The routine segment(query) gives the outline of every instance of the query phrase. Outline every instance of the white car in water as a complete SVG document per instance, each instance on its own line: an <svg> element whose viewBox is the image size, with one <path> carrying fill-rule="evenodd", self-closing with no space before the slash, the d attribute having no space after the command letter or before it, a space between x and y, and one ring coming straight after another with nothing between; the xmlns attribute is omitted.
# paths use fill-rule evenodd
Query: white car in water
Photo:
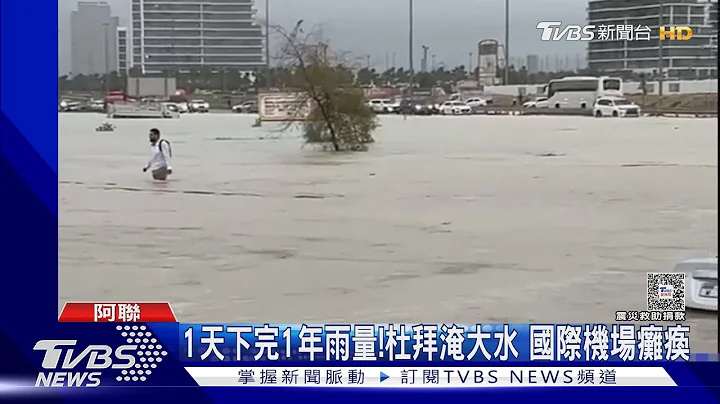
<svg viewBox="0 0 720 404"><path fill-rule="evenodd" d="M596 101L594 107L594 117L640 117L640 107L628 100L622 97L610 97L606 96L604 97L599 97Z"/></svg>
<svg viewBox="0 0 720 404"><path fill-rule="evenodd" d="M677 264L673 272L685 273L685 307L699 310L718 311L718 260L716 255L714 258L696 258L683 261Z"/></svg>
<svg viewBox="0 0 720 404"><path fill-rule="evenodd" d="M548 106L548 101L547 97L539 97L535 99L524 103L523 104L523 108L547 108Z"/></svg>
<svg viewBox="0 0 720 404"><path fill-rule="evenodd" d="M58 111L65 112L71 111L75 111L79 110L81 106L80 102L68 100L62 100L58 105Z"/></svg>
<svg viewBox="0 0 720 404"><path fill-rule="evenodd" d="M249 100L237 105L236 105L232 107L232 111L236 113L258 113L258 108L257 101L255 100Z"/></svg>
<svg viewBox="0 0 720 404"><path fill-rule="evenodd" d="M472 113L472 108L461 101L445 101L439 108L440 114L445 115L468 115Z"/></svg>
<svg viewBox="0 0 720 404"><path fill-rule="evenodd" d="M487 100L482 98L476 98L478 97L474 98L466 99L465 104L472 108L486 107L488 104Z"/></svg>
<svg viewBox="0 0 720 404"><path fill-rule="evenodd" d="M209 103L201 99L193 99L195 100L191 100L188 104L190 112L206 113L209 112L210 107Z"/></svg>
<svg viewBox="0 0 720 404"><path fill-rule="evenodd" d="M368 107L377 114L392 113L396 112L399 108L399 103L396 103L389 99L371 99L368 103Z"/></svg>

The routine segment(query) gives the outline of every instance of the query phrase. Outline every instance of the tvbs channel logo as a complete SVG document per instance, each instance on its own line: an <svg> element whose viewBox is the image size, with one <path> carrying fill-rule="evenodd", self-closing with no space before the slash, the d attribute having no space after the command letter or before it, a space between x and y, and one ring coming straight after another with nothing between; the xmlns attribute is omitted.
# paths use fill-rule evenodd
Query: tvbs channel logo
<svg viewBox="0 0 720 404"><path fill-rule="evenodd" d="M41 367L46 370L39 373L35 385L45 387L96 387L100 385L102 370L113 369L123 370L132 368L136 362L135 354L138 349L137 345L123 345L113 348L107 345L89 345L79 353L75 354L76 340L42 340L37 342L33 349L37 351L45 351ZM76 369L83 369L77 372Z"/></svg>
<svg viewBox="0 0 720 404"><path fill-rule="evenodd" d="M673 26L669 27L659 27L659 36L660 40L674 40L683 41L690 40L693 35L693 31L690 27L684 26Z"/></svg>
<svg viewBox="0 0 720 404"><path fill-rule="evenodd" d="M542 30L541 41L559 41L564 38L568 41L592 41L595 37L595 25L587 25L583 26L577 25L568 25L563 29L560 28L563 23L555 21L556 22L539 22L536 28Z"/></svg>

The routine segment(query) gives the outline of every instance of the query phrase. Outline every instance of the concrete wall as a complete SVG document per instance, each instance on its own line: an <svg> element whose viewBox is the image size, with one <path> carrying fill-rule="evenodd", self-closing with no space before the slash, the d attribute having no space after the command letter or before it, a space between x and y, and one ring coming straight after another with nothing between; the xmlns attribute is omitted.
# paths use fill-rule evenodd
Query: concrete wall
<svg viewBox="0 0 720 404"><path fill-rule="evenodd" d="M702 94L717 93L718 89L718 83L716 78L711 80L697 80L693 81L673 80L663 82L663 94L667 95L674 94ZM485 92L491 94L506 95L517 96L519 89L524 89L526 95L539 94L542 92L543 85L510 85L506 86L485 86ZM625 81L623 84L623 89L626 94L640 94L640 82L631 82ZM658 94L659 87L656 81L649 81L645 84L649 94Z"/></svg>
<svg viewBox="0 0 720 404"><path fill-rule="evenodd" d="M158 78L144 77L140 78L132 77L128 77L127 82L127 92L130 97L168 97L172 94L174 94L177 89L175 78Z"/></svg>

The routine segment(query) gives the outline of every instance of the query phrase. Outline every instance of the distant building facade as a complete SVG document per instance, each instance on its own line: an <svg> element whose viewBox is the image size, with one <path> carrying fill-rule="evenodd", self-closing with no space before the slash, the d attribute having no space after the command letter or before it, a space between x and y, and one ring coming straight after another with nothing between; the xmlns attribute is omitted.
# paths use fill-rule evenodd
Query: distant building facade
<svg viewBox="0 0 720 404"><path fill-rule="evenodd" d="M609 73L631 71L652 74L656 73L660 64L658 29L660 14L660 0L590 0L588 7L588 24L597 26L604 25L616 25L648 26L651 30L651 41L611 41L595 39L588 44L588 68ZM663 65L666 76L687 79L717 77L717 29L715 25L718 19L717 8L717 0L664 0L662 8L663 26L690 26L693 31L693 37L687 41L663 41Z"/></svg>
<svg viewBox="0 0 720 404"><path fill-rule="evenodd" d="M118 18L112 17L110 5L104 2L94 2L80 1L77 6L77 10L71 12L71 75L105 74L116 70L117 64L117 34Z"/></svg>
<svg viewBox="0 0 720 404"><path fill-rule="evenodd" d="M166 0L131 0L131 50L132 58L131 66L145 73L158 73L166 71L187 71L208 68L214 70L233 69L249 71L264 65L264 37L262 29L255 19L254 0L187 0L170 2Z"/></svg>
<svg viewBox="0 0 720 404"><path fill-rule="evenodd" d="M540 59L538 55L527 55L526 60L526 67L529 74L534 74L538 73L541 69L540 68Z"/></svg>
<svg viewBox="0 0 720 404"><path fill-rule="evenodd" d="M129 63L131 58L130 53L128 31L126 27L117 27L117 66L116 70L121 74L127 74L129 69Z"/></svg>

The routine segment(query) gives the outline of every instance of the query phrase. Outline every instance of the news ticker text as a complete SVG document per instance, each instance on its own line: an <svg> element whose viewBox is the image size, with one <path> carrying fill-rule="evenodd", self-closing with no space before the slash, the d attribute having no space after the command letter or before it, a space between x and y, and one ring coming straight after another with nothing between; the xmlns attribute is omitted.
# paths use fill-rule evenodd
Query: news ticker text
<svg viewBox="0 0 720 404"><path fill-rule="evenodd" d="M690 327L683 324L670 325L598 324L477 324L468 325L446 324L365 324L287 325L256 324L252 325L214 325L180 324L180 360L186 362L249 362L286 360L338 362L353 361L476 361L480 362L497 361L688 361L690 357Z"/></svg>
<svg viewBox="0 0 720 404"><path fill-rule="evenodd" d="M406 387L410 388L435 387L480 387L545 386L677 386L675 382L663 368L659 367L510 367L362 367L302 367L281 366L277 367L186 367L185 369L200 386L246 386L289 387L305 386L312 387Z"/></svg>

